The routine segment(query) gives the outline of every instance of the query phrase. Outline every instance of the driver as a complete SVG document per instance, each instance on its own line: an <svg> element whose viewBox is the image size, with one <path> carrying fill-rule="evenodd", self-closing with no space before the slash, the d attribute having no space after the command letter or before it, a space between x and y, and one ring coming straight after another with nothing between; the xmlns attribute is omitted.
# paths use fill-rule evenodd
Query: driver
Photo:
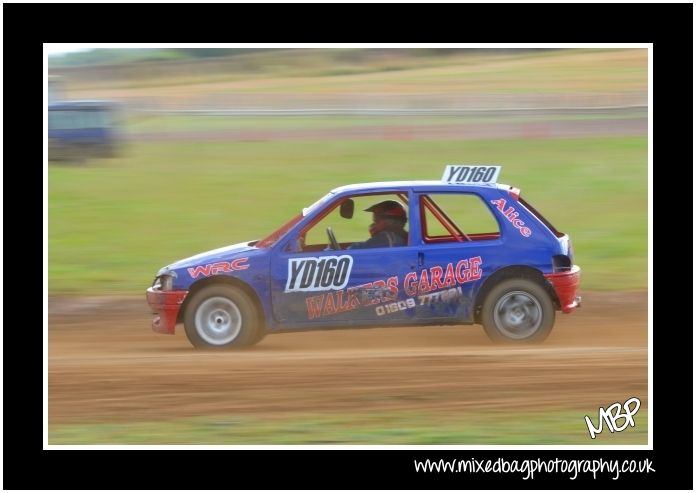
<svg viewBox="0 0 696 493"><path fill-rule="evenodd" d="M408 238L408 234L404 229L407 219L406 212L401 204L393 200L388 200L373 205L364 211L373 213L373 221L369 228L370 238L363 242L355 242L348 248L351 249L403 246L407 245Z"/></svg>

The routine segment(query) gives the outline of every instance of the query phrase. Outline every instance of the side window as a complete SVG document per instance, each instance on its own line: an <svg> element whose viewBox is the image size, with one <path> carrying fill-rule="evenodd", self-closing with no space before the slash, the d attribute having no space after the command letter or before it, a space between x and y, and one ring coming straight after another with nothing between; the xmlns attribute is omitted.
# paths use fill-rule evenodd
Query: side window
<svg viewBox="0 0 696 493"><path fill-rule="evenodd" d="M71 112L62 110L49 110L49 129L62 130L69 129L72 127L71 122Z"/></svg>
<svg viewBox="0 0 696 493"><path fill-rule="evenodd" d="M399 193L358 195L347 198L342 201L353 201L353 215L349 218L341 215L341 206L335 203L330 206L331 210L308 228L300 234L301 250L306 251L320 251L329 247L328 242L327 228L331 228L342 250L351 248L389 247L388 241L391 237L393 246L404 246L407 239L408 224L407 220L408 206L408 193ZM385 202L389 204L394 202L401 206L404 212L405 225L401 222L392 220L388 216L386 222L380 220L380 224L375 228L374 221L375 215L366 209ZM379 238L375 238L380 231L393 231L392 235L382 234ZM384 244L380 242L381 236L386 238ZM394 213L390 209L386 216ZM365 245L367 241L373 239L369 244ZM401 238L394 236L399 234Z"/></svg>
<svg viewBox="0 0 696 493"><path fill-rule="evenodd" d="M500 237L499 225L489 209L478 195L466 193L442 193L436 194L420 195L420 205L423 240L427 243L436 243L492 240Z"/></svg>
<svg viewBox="0 0 696 493"><path fill-rule="evenodd" d="M81 117L80 112L68 110L51 110L49 113L49 128L57 130L71 130L78 129L82 127L80 119Z"/></svg>
<svg viewBox="0 0 696 493"><path fill-rule="evenodd" d="M109 122L109 118L107 112L102 110L49 110L49 128L53 130L73 130L97 128L102 128L108 126Z"/></svg>
<svg viewBox="0 0 696 493"><path fill-rule="evenodd" d="M97 128L105 128L110 126L110 121L109 114L107 110L99 110L94 112L94 126Z"/></svg>

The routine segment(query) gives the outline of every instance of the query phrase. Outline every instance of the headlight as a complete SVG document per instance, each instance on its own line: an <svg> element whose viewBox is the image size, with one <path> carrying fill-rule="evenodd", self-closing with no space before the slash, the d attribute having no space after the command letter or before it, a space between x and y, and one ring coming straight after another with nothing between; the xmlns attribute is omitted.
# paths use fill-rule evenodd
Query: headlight
<svg viewBox="0 0 696 493"><path fill-rule="evenodd" d="M163 275L159 277L161 287L159 288L163 291L168 291L172 290L173 282L173 277L169 275Z"/></svg>
<svg viewBox="0 0 696 493"><path fill-rule="evenodd" d="M176 276L176 272L163 269L158 273L153 284L153 288L164 291L169 291L173 289L173 281Z"/></svg>

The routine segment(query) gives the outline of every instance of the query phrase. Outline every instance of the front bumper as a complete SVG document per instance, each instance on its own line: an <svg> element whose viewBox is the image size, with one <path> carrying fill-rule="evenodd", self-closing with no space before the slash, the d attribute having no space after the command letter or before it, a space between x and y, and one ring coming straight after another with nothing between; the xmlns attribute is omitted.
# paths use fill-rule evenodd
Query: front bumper
<svg viewBox="0 0 696 493"><path fill-rule="evenodd" d="M150 287L147 291L146 295L147 301L153 312L156 315L152 323L152 330L157 333L170 334L175 334L175 327L180 307L188 293L188 290L183 290L163 291Z"/></svg>
<svg viewBox="0 0 696 493"><path fill-rule="evenodd" d="M576 308L581 306L581 297L575 295L580 281L580 274L581 270L579 266L573 265L570 271L547 274L543 275L552 285L557 295L560 305L560 309L565 313L570 313Z"/></svg>

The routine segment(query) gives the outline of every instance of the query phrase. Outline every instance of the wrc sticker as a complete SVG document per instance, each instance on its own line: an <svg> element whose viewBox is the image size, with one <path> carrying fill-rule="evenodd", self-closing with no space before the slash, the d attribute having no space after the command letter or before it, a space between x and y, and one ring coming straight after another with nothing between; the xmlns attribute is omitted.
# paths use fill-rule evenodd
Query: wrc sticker
<svg viewBox="0 0 696 493"><path fill-rule="evenodd" d="M247 263L249 257L243 257L227 262L228 261L223 261L187 269L190 276L194 279L201 275L205 277L212 275L216 275L220 273L244 270L248 269L250 267Z"/></svg>

